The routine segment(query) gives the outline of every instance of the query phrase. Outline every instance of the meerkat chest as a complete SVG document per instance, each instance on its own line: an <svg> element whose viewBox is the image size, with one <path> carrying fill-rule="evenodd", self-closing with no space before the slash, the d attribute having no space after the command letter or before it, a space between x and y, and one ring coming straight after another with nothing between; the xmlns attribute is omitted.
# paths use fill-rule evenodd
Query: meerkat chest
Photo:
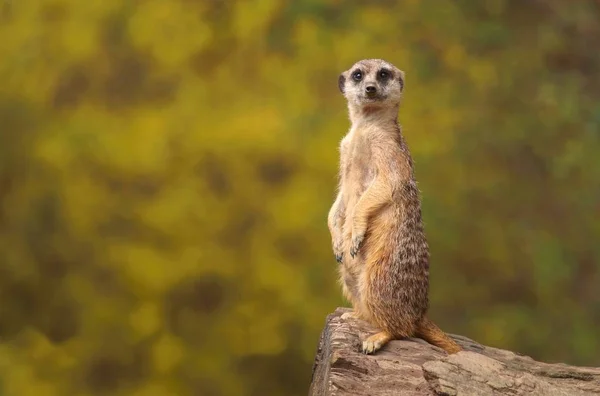
<svg viewBox="0 0 600 396"><path fill-rule="evenodd" d="M370 143L366 137L358 133L355 133L350 135L345 147L343 155L345 157L342 161L344 165L342 170L343 174L343 179L347 187L357 193L361 193L370 182L374 175L373 165L371 159L371 148Z"/></svg>

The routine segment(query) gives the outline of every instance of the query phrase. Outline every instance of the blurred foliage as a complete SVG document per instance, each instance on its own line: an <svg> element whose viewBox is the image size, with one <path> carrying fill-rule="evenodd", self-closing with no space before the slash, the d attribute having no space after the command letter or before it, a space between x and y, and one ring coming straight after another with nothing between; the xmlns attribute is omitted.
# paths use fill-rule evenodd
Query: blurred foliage
<svg viewBox="0 0 600 396"><path fill-rule="evenodd" d="M431 315L445 330L551 361L599 366L600 286L600 101L599 2L592 0L574 2L502 0L440 2L431 0L360 2L324 1L110 0L91 2L70 0L2 1L0 5L0 395L301 395L307 392L318 337L326 315L342 302L325 218L334 196L338 156L337 144L348 128L345 102L337 90L337 75L361 57L385 57L407 72L406 95L400 118L413 153L424 202L424 215L432 251Z"/></svg>

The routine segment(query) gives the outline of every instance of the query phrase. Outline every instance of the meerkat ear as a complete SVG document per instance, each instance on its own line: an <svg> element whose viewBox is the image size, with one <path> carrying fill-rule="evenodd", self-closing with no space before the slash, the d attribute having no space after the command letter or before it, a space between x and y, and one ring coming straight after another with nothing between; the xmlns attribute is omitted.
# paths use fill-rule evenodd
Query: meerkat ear
<svg viewBox="0 0 600 396"><path fill-rule="evenodd" d="M399 76L398 79L400 84L401 92L404 90L405 78L405 72L401 70L398 71Z"/></svg>
<svg viewBox="0 0 600 396"><path fill-rule="evenodd" d="M344 92L344 87L346 78L345 77L343 74L340 74L338 78L338 87L341 93L343 94Z"/></svg>

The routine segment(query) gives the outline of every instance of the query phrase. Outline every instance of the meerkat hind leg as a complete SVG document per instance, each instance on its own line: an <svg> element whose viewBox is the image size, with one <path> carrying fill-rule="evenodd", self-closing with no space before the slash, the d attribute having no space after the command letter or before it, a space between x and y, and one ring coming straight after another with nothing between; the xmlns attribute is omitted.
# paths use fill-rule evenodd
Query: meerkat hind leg
<svg viewBox="0 0 600 396"><path fill-rule="evenodd" d="M366 354L371 354L379 350L393 338L391 334L385 331L380 332L370 336L363 341L362 348L362 352Z"/></svg>

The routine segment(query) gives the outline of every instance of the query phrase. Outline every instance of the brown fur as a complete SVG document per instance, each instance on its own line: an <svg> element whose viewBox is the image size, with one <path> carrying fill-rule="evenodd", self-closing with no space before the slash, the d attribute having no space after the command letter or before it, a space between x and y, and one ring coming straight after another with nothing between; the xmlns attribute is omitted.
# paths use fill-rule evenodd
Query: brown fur
<svg viewBox="0 0 600 396"><path fill-rule="evenodd" d="M338 194L328 216L328 225L331 233L334 254L340 263L339 272L344 296L351 302L354 310L351 316L365 320L379 328L380 332L363 341L363 352L374 353L392 339L418 336L452 354L462 349L426 317L429 305L428 296L429 274L429 249L422 224L420 196L414 175L411 156L401 132L397 117L404 84L404 73L386 61L374 59L361 60L339 76L339 88L347 100L352 127L340 144L340 173ZM376 87L377 93L370 95L366 92L367 85ZM362 72L359 80L352 77L356 70ZM383 68L389 72L387 78L380 74Z"/></svg>

